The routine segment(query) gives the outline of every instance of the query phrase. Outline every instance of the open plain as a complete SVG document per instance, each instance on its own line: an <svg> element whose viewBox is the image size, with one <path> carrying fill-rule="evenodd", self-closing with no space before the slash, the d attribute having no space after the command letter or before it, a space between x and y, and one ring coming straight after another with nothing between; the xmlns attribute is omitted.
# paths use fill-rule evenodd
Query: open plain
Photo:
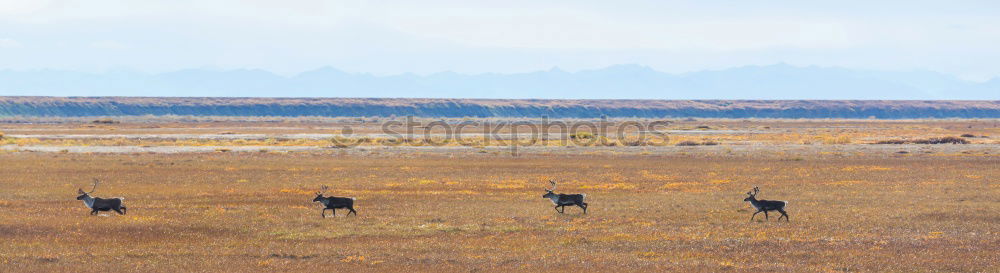
<svg viewBox="0 0 1000 273"><path fill-rule="evenodd" d="M477 138L468 143L454 142L426 145L414 140L398 146L375 129L376 120L224 120L219 122L170 120L97 122L74 120L1 124L0 163L0 272L120 271L211 272L285 271L382 272L614 271L925 272L999 272L1000 254L1000 127L995 120L703 120L673 121L666 141L636 145L627 137L557 132L512 154L503 141ZM104 181L93 195L101 197L124 196L129 214L91 216L82 202L75 200L77 187L89 190L92 177ZM760 198L787 201L791 221L766 220L761 213L754 222L748 221L754 210L743 199L753 186L761 186ZM310 202L321 185L330 185L329 195L356 197L358 215L320 218L320 204ZM559 181L558 193L587 193L588 215L573 206L560 215L542 195L549 179ZM345 125L356 126L350 138L368 138L355 147L332 146L329 139L343 134ZM968 144L919 144L919 140L946 137L964 138ZM583 144L558 141L569 137L597 139Z"/></svg>

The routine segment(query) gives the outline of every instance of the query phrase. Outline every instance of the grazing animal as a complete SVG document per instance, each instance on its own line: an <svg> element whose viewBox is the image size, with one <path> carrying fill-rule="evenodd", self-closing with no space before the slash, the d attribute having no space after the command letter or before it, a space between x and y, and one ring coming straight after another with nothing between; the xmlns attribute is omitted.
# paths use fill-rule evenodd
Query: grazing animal
<svg viewBox="0 0 1000 273"><path fill-rule="evenodd" d="M123 204L124 198L120 197L110 198L103 198L93 197L89 195L94 192L100 181L94 178L94 184L92 190L89 192L84 192L82 188L78 189L79 196L75 199L82 200L86 206L93 210L89 213L92 215L97 215L99 211L108 211L113 210L119 214L123 215L127 213L127 209Z"/></svg>
<svg viewBox="0 0 1000 273"><path fill-rule="evenodd" d="M324 197L323 194L327 191L328 187L326 186L322 186L321 191L316 192L317 196L314 198L313 202L320 202L325 206L321 212L321 216L325 219L325 211L329 209L333 212L331 216L335 216L336 209L340 209L345 208L349 210L348 215L352 213L357 217L357 212L353 207L354 201L357 199L346 197L336 197L332 196L328 197Z"/></svg>
<svg viewBox="0 0 1000 273"><path fill-rule="evenodd" d="M565 206L578 206L582 208L585 215L587 212L588 204L584 201L586 194L557 194L553 192L557 185L555 181L549 180L550 184L552 185L552 189L545 189L546 193L541 197L549 199L555 204L555 210L560 213L564 213L565 209Z"/></svg>
<svg viewBox="0 0 1000 273"><path fill-rule="evenodd" d="M786 201L760 200L756 199L756 196L759 191L759 187L755 186L752 191L747 192L748 197L744 199L745 202L749 202L753 207L757 209L753 214L750 220L752 222L754 218L758 213L763 212L765 213L765 219L768 220L768 211L777 211L783 215L778 218L779 222L781 217L785 217L786 221L789 221L788 214L783 210L787 203Z"/></svg>

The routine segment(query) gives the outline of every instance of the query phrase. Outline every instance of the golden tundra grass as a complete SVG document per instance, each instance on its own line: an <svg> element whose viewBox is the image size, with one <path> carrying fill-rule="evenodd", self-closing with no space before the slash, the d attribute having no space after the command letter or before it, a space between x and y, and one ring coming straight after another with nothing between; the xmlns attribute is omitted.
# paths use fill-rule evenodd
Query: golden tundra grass
<svg viewBox="0 0 1000 273"><path fill-rule="evenodd" d="M287 134L341 134L345 125L352 128L353 136L342 138L341 143L359 142L361 146L432 146L419 134L427 130L432 134L433 142L445 146L505 146L509 141L491 138L488 128L473 126L463 127L463 141L441 139L445 131L439 127L415 127L416 138L398 139L381 135L384 131L378 122L361 123L338 119L325 123L296 122L294 118L277 122L223 122L175 123L137 122L101 125L68 123L44 124L4 124L7 135L156 135L160 138L92 138L70 139L25 137L0 139L0 145L41 146L315 146L321 147L338 146L330 139L305 139L281 138ZM732 144L815 144L819 145L868 144L894 139L913 140L969 134L976 137L963 138L973 144L1000 144L1000 126L996 120L885 121L879 120L706 120L702 121L676 121L669 126L655 129L671 131L667 140L649 137L646 146L672 146L684 142ZM564 140L570 136L560 134L559 127L549 127L550 136L537 138L533 146L631 146L637 143L637 128L622 125L622 135L618 136L619 125L635 121L647 123L654 120L616 120L608 123L607 134L595 136L590 127L578 127L577 137L586 135L587 139L575 142ZM265 137L238 139L214 139L170 138L176 135L230 135L257 134ZM510 134L510 126L497 129L497 135ZM403 127L391 127L392 132L400 133L406 132ZM425 125L436 120L425 119L417 121ZM531 129L518 127L521 133L528 133ZM528 140L522 139L519 145L528 145ZM564 121L570 123L583 121Z"/></svg>
<svg viewBox="0 0 1000 273"><path fill-rule="evenodd" d="M818 154L792 160L775 155L594 155L558 156L537 154L514 157L483 154L422 155L385 153L365 156L296 153L108 154L0 153L0 272L128 271L197 272L303 271L406 272L493 272L512 271L547 272L656 271L885 272L996 272L1000 265L1000 182L1000 158L993 156L954 156L863 154L840 156ZM82 202L74 200L77 187L88 187L92 176L104 181L95 194L100 197L125 196L129 215L89 216ZM741 200L753 184L762 187L760 198L787 200L791 222L747 221L753 211ZM322 184L331 186L330 194L356 197L359 217L320 218L320 205L309 202ZM591 213L583 216L576 207L558 215L541 195L547 179L560 180L559 192L586 192Z"/></svg>

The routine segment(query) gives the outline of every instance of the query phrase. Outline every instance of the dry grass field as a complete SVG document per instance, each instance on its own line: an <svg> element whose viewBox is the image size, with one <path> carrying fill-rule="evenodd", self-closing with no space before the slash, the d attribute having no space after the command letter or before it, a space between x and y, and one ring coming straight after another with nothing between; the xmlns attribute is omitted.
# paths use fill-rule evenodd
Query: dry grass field
<svg viewBox="0 0 1000 273"><path fill-rule="evenodd" d="M404 118L231 118L132 117L128 118L38 118L27 120L0 119L0 133L9 136L0 140L0 145L35 146L269 146L329 147L333 138L356 142L361 146L504 146L515 132L523 147L532 133L530 126L511 126L512 123L526 122L534 125L537 133L533 146L631 146L638 129L628 123L650 124L669 121L668 125L648 129L667 133L665 140L648 132L649 146L672 146L687 141L699 143L709 142L728 145L771 144L871 144L889 140L911 140L966 135L965 140L973 144L1000 144L1000 120L777 120L755 119L733 120L721 119L679 120L629 119L600 120L596 119L554 120L546 127L541 119L437 119L419 118L412 120ZM566 140L576 132L593 138L574 142ZM414 134L402 144L389 134L405 135L408 131ZM586 125L573 128L554 126L558 122L572 125ZM450 124L450 131L440 126L433 126L434 122ZM391 122L398 122L392 126L382 127ZM471 125L457 125L467 122Z"/></svg>
<svg viewBox="0 0 1000 273"><path fill-rule="evenodd" d="M996 135L998 128L977 121L975 126L959 122L900 122L888 129L866 130L844 128L821 122L773 122L755 127L797 128L795 140L777 143L766 137L753 149L742 149L745 140L723 140L721 145L665 148L587 147L529 150L517 156L468 150L412 151L389 149L365 153L349 152L358 148L282 152L272 151L188 153L53 153L21 151L31 143L7 142L20 148L0 151L0 272L132 271L183 272L350 272L489 272L512 271L578 272L638 271L739 272L1000 272L1000 150L992 138L979 138L966 145L878 145L858 144L884 138L939 136L969 131L977 135ZM104 181L94 195L101 197L125 196L129 214L92 216L82 202L75 200L77 188L88 188L93 177ZM760 199L787 200L791 221L748 221L754 209L741 200L753 185L761 186ZM310 202L321 185L330 185L330 195L357 197L358 216L320 217L320 204ZM559 215L541 195L548 179L560 180L559 193L586 193L590 209L586 216L574 207ZM37 131L95 130L78 124L3 126L8 135ZM850 143L815 141L805 145L799 139L822 139L850 133ZM857 122L870 128L885 125L877 122Z"/></svg>

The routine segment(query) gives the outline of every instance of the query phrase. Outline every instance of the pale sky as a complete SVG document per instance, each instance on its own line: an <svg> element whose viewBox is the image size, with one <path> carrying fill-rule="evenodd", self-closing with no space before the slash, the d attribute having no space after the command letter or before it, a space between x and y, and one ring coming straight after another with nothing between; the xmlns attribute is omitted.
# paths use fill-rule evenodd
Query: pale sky
<svg viewBox="0 0 1000 273"><path fill-rule="evenodd" d="M598 68L618 64L638 64L673 73L779 63L881 70L927 70L943 72L969 80L981 81L1000 76L1000 2L996 1L592 1L577 0L535 1L429 1L201 0L0 0L0 69L58 69L90 71L125 69L160 72L189 68L262 69L288 75L329 65L346 71L378 74L456 72L468 73L544 71L556 66L569 71Z"/></svg>

